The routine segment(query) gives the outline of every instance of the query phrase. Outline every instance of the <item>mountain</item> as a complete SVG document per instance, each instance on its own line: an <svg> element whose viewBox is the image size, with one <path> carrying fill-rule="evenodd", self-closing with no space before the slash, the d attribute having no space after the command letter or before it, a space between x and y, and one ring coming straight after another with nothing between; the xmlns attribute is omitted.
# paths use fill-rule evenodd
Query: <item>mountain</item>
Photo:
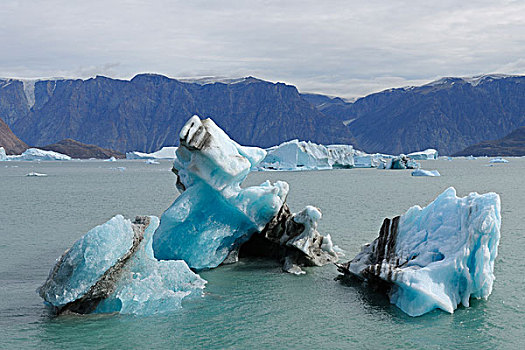
<svg viewBox="0 0 525 350"><path fill-rule="evenodd" d="M9 117L8 123L18 136L29 144L40 146L68 138L122 152L135 150L145 152L154 152L162 147L178 144L178 132L185 122L194 114L204 117L210 117L235 140L241 144L268 147L296 138L325 144L338 143L354 144L355 140L349 130L337 118L325 115L302 97L294 86L264 81L250 77L222 82L207 81L181 81L154 74L141 74L128 81L98 76L87 80L75 79L28 81L5 80L1 82L8 88L0 88L1 113L4 109Z"/></svg>
<svg viewBox="0 0 525 350"><path fill-rule="evenodd" d="M300 94L295 86L264 81L251 77L236 79L220 79L212 78L177 80L154 74L140 74L129 80L119 80L99 76L88 80L74 79L24 80L8 79L0 80L0 114L16 135L30 145L41 146L69 138L122 152L134 150L150 153L164 147L178 144L178 132L186 120L194 114L213 118L215 122L241 144L269 147L295 138L325 144L341 143L352 144L363 151L396 154L435 148L442 154L454 154L473 144L492 138L501 138L525 124L525 76L486 75L470 78L444 78L422 86L391 89L369 95L350 103L340 98L314 94Z"/></svg>
<svg viewBox="0 0 525 350"><path fill-rule="evenodd" d="M28 147L26 144L17 137L13 133L7 124L0 118L0 147L4 148L7 154L20 154L24 152Z"/></svg>
<svg viewBox="0 0 525 350"><path fill-rule="evenodd" d="M66 139L57 143L39 147L40 149L57 152L63 154L67 155L73 158L80 159L87 159L91 158L102 159L107 159L111 157L120 158L125 158L125 154L115 151L108 149L102 148L95 145L85 144L79 142L72 139Z"/></svg>
<svg viewBox="0 0 525 350"><path fill-rule="evenodd" d="M445 78L422 86L416 87L390 89L361 98L352 103L333 103L316 107L325 115L338 118L349 127L355 137L360 148L370 153L381 152L393 154L406 153L434 147L442 154L453 154L470 145L492 138L503 137L525 123L525 76L484 75L472 78Z"/></svg>
<svg viewBox="0 0 525 350"><path fill-rule="evenodd" d="M339 97L334 97L318 94L307 93L303 93L301 96L315 106L319 111L328 116L334 117L338 119L343 121L346 126L356 119L348 118L349 115L352 115L353 111L353 102L348 102L343 99Z"/></svg>
<svg viewBox="0 0 525 350"><path fill-rule="evenodd" d="M467 156L471 155L476 156L525 156L525 127L524 125L501 139L490 141L485 141L468 147L461 151L453 155L455 156Z"/></svg>

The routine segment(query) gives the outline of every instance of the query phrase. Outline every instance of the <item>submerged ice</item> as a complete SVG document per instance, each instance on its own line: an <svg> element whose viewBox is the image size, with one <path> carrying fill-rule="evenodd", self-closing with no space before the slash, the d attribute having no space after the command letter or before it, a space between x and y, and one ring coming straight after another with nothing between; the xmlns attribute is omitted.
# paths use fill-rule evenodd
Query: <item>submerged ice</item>
<svg viewBox="0 0 525 350"><path fill-rule="evenodd" d="M491 293L494 280L494 265L500 237L501 218L500 213L500 197L494 193L481 194L473 193L459 199L454 188L449 188L425 208L414 206L403 215L392 219L385 219L378 238L370 244L366 245L354 259L345 264L338 265L341 272L371 281L379 279L391 284L389 295L391 302L411 316L418 316L438 308L451 313L461 304L468 307L470 298L487 298Z"/></svg>

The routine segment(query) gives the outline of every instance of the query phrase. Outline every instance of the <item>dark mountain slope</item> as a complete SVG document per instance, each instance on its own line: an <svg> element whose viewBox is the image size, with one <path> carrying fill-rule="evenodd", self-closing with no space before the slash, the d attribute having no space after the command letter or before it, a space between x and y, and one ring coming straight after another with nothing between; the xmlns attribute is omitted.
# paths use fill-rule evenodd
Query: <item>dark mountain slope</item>
<svg viewBox="0 0 525 350"><path fill-rule="evenodd" d="M355 119L349 126L360 147L368 152L405 153L428 148L437 148L441 154L452 154L470 145L495 136L502 137L518 127L525 124L525 77L485 76L474 79L445 78L433 83L419 87L389 90L359 99L353 104L350 112L344 116L345 121Z"/></svg>
<svg viewBox="0 0 525 350"><path fill-rule="evenodd" d="M70 139L66 139L57 143L39 147L41 149L50 151L54 151L60 153L65 154L73 158L80 159L87 159L92 158L103 159L107 159L111 157L120 158L125 158L125 154L108 149L101 148L95 145L84 144L74 140Z"/></svg>
<svg viewBox="0 0 525 350"><path fill-rule="evenodd" d="M503 138L496 140L482 142L468 147L461 151L453 155L455 156L467 156L471 155L476 156L525 156L525 126L519 128Z"/></svg>

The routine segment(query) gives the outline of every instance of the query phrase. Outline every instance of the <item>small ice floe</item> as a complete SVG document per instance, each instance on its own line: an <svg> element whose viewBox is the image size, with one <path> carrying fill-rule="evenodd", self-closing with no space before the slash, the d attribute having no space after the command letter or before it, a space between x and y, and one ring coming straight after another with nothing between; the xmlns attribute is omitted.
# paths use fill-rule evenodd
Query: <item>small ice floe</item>
<svg viewBox="0 0 525 350"><path fill-rule="evenodd" d="M147 164L160 164L159 162L153 159L149 159L144 162Z"/></svg>
<svg viewBox="0 0 525 350"><path fill-rule="evenodd" d="M116 170L122 172L124 172L126 169L126 167L114 167L110 168L112 170Z"/></svg>
<svg viewBox="0 0 525 350"><path fill-rule="evenodd" d="M26 174L26 176L31 177L44 177L48 176L47 174L34 172L29 172L31 173Z"/></svg>
<svg viewBox="0 0 525 350"><path fill-rule="evenodd" d="M493 163L508 163L509 161L501 157L497 157L492 159L488 162Z"/></svg>
<svg viewBox="0 0 525 350"><path fill-rule="evenodd" d="M413 176L425 176L436 177L440 176L440 173L436 170L429 170L417 169L410 174Z"/></svg>

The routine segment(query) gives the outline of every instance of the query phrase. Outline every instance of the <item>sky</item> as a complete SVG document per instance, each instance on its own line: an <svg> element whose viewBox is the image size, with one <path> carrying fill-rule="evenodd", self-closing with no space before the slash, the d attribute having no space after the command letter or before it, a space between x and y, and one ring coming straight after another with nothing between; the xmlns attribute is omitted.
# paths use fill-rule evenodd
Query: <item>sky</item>
<svg viewBox="0 0 525 350"><path fill-rule="evenodd" d="M420 85L444 76L469 76L492 73L525 74L525 1L472 0L408 1L382 0L348 1L284 1L128 0L124 1L98 0L2 0L0 7L0 76L21 78L58 77L88 78L99 74L117 78L130 78L139 73L160 73L175 78L213 76L234 78L248 76L295 85L302 92L313 92L352 98L393 87Z"/></svg>

